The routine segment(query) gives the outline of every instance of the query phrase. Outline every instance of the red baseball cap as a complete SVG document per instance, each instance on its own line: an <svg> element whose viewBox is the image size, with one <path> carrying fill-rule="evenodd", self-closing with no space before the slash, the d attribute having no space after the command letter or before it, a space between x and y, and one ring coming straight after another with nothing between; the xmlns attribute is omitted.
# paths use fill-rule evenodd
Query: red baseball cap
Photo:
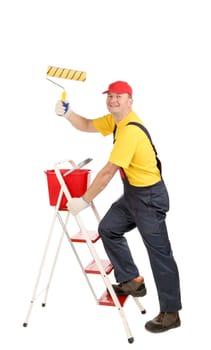
<svg viewBox="0 0 211 350"><path fill-rule="evenodd" d="M111 92L119 94L121 94L128 93L131 97L133 92L131 87L127 82L121 81L117 81L113 83L112 83L108 86L108 90L104 91L103 94Z"/></svg>

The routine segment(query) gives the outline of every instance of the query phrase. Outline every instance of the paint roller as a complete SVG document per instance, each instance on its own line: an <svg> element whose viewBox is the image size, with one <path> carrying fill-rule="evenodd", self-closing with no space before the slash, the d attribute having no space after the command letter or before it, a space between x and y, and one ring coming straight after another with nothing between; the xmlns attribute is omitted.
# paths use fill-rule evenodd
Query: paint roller
<svg viewBox="0 0 211 350"><path fill-rule="evenodd" d="M68 107L68 103L65 103L66 97L66 92L64 87L57 83L53 80L49 78L48 77L59 78L73 80L85 82L87 73L83 71L74 70L70 69L56 67L52 66L48 66L47 72L47 80L48 80L58 86L63 89L63 91L61 97L61 101L62 101L66 111L67 111Z"/></svg>

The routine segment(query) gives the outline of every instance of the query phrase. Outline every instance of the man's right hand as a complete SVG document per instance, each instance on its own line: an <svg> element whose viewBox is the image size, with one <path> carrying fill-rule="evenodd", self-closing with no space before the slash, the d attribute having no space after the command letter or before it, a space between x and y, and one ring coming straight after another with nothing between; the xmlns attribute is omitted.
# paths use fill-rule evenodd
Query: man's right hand
<svg viewBox="0 0 211 350"><path fill-rule="evenodd" d="M67 117L72 111L71 109L68 101L63 102L61 100L57 101L57 102L55 106L55 113L60 116Z"/></svg>

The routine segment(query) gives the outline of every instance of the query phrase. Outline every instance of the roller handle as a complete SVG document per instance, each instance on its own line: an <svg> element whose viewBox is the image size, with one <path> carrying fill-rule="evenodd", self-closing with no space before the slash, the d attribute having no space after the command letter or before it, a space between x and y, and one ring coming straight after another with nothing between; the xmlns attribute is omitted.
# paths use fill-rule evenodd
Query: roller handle
<svg viewBox="0 0 211 350"><path fill-rule="evenodd" d="M69 104L69 103L64 101L66 101L66 93L65 89L62 93L61 98L62 103L65 109L65 114L67 112Z"/></svg>

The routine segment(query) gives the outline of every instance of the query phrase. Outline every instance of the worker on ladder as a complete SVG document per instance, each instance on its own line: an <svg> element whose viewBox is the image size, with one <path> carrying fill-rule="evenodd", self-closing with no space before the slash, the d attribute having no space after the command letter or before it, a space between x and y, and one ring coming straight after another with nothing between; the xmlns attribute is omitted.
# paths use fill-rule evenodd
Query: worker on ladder
<svg viewBox="0 0 211 350"><path fill-rule="evenodd" d="M82 210L88 207L92 201L109 183L117 171L119 171L124 185L124 194L112 205L99 224L99 232L106 252L113 266L117 283L113 287L117 295L131 295L137 297L146 295L146 289L144 280L135 264L124 234L137 227L147 250L157 291L160 308L158 315L146 323L145 327L149 332L158 333L181 326L179 311L182 307L181 302L179 274L176 262L173 255L165 221L169 206L169 196L161 172L161 164L150 136L142 121L132 109L133 101L133 94L131 86L125 81L117 81L110 84L107 90L102 93L107 94L106 103L109 114L95 119L88 119L75 113L71 108L69 102L57 101L55 108L55 113L66 118L77 130L88 132L99 132L105 136L114 133L114 144L107 163L98 173L82 198L73 198L68 203L68 208L73 215L77 215Z"/></svg>

